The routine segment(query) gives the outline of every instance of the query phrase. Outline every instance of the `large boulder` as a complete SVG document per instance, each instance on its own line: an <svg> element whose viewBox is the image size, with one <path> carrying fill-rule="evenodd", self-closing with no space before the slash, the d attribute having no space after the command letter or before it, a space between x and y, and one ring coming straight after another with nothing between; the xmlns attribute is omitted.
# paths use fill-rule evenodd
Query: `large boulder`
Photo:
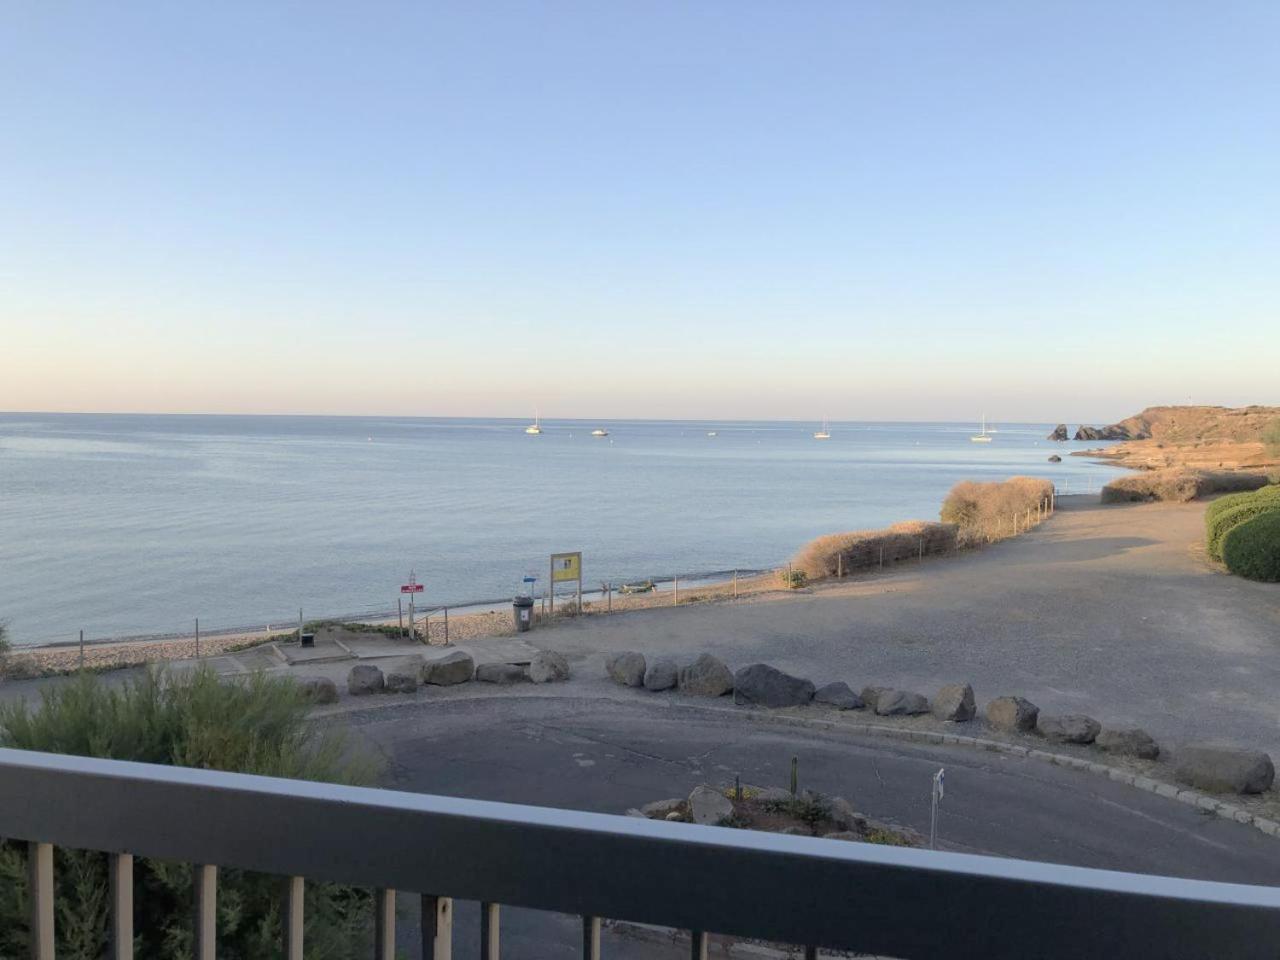
<svg viewBox="0 0 1280 960"><path fill-rule="evenodd" d="M678 681L678 669L674 660L670 658L659 658L648 665L644 675L643 685L648 690L656 692L674 688Z"/></svg>
<svg viewBox="0 0 1280 960"><path fill-rule="evenodd" d="M646 670L646 661L643 654L633 651L625 651L610 656L606 662L606 672L610 679L619 684L630 687L640 687L644 685Z"/></svg>
<svg viewBox="0 0 1280 960"><path fill-rule="evenodd" d="M373 664L357 664L350 669L347 682L349 693L354 696L368 695L381 692L384 688L385 682L383 671Z"/></svg>
<svg viewBox="0 0 1280 960"><path fill-rule="evenodd" d="M1205 791L1244 794L1262 793L1273 784L1275 773L1273 763L1268 754L1260 751L1206 744L1192 744L1178 750L1175 759L1175 776L1181 781Z"/></svg>
<svg viewBox="0 0 1280 960"><path fill-rule="evenodd" d="M485 663L477 666L474 679L479 682L493 683L499 685L510 685L522 682L528 679L525 669L520 665L505 663Z"/></svg>
<svg viewBox="0 0 1280 960"><path fill-rule="evenodd" d="M1050 716L1040 715L1037 719L1037 729L1040 734L1052 742L1061 743L1088 744L1094 741L1101 729L1100 723L1093 718L1083 715L1070 715Z"/></svg>
<svg viewBox="0 0 1280 960"><path fill-rule="evenodd" d="M692 662L679 670L678 683L681 692L699 696L718 697L730 692L733 688L733 674L721 660L708 654L702 654Z"/></svg>
<svg viewBox="0 0 1280 960"><path fill-rule="evenodd" d="M462 650L454 650L442 657L426 661L422 669L422 683L433 685L454 685L470 681L473 677L476 669L474 659Z"/></svg>
<svg viewBox="0 0 1280 960"><path fill-rule="evenodd" d="M332 679L325 677L306 677L298 681L299 686L306 698L316 704L329 704L337 702L339 697L336 684Z"/></svg>
<svg viewBox="0 0 1280 960"><path fill-rule="evenodd" d="M836 681L825 685L815 690L813 701L842 710L862 709L865 704L861 697L850 688L848 684L842 681Z"/></svg>
<svg viewBox="0 0 1280 960"><path fill-rule="evenodd" d="M695 788L689 796L688 803L690 817L695 824L715 825L733 814L734 810L732 802L724 794L712 787L704 784Z"/></svg>
<svg viewBox="0 0 1280 960"><path fill-rule="evenodd" d="M936 718L946 721L963 722L972 720L976 714L975 696L971 685L966 684L949 684L942 687L933 698L931 705L931 711Z"/></svg>
<svg viewBox="0 0 1280 960"><path fill-rule="evenodd" d="M860 696L867 708L874 711L880 695L892 689L892 688L876 686L863 686Z"/></svg>
<svg viewBox="0 0 1280 960"><path fill-rule="evenodd" d="M390 666L385 673L384 685L387 693L412 693L417 690L423 663L421 657Z"/></svg>
<svg viewBox="0 0 1280 960"><path fill-rule="evenodd" d="M816 688L811 681L791 675L766 664L758 663L740 669L734 676L734 699L737 704L751 704L775 708L808 704L813 698Z"/></svg>
<svg viewBox="0 0 1280 960"><path fill-rule="evenodd" d="M1160 749L1156 741L1145 730L1138 728L1123 728L1117 729L1105 728L1097 736L1094 744L1104 751L1118 755L1150 760L1156 759L1160 753Z"/></svg>
<svg viewBox="0 0 1280 960"><path fill-rule="evenodd" d="M1025 732L1034 729L1040 708L1022 697L1010 696L997 698L991 701L986 708L986 719L994 729L1013 732Z"/></svg>
<svg viewBox="0 0 1280 960"><path fill-rule="evenodd" d="M528 675L530 680L535 683L559 682L568 680L570 676L570 669L568 661L564 655L555 651L540 651L535 654L528 667Z"/></svg>
<svg viewBox="0 0 1280 960"><path fill-rule="evenodd" d="M1058 442L1064 442L1068 440L1069 436L1068 429L1066 424L1058 424L1048 437L1047 440Z"/></svg>
<svg viewBox="0 0 1280 960"><path fill-rule="evenodd" d="M837 796L830 799L829 806L831 820L841 830L852 830L865 823L865 817L858 813L845 798Z"/></svg>
<svg viewBox="0 0 1280 960"><path fill-rule="evenodd" d="M921 694L894 689L883 690L878 696L875 708L875 714L882 716L918 715L929 712L930 707L928 699Z"/></svg>

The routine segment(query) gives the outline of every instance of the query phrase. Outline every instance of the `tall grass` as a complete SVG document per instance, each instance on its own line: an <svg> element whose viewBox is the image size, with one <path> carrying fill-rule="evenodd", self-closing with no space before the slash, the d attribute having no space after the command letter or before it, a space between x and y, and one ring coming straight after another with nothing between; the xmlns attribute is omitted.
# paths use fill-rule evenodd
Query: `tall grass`
<svg viewBox="0 0 1280 960"><path fill-rule="evenodd" d="M21 701L0 705L0 746L350 784L372 783L377 765L351 751L341 734L307 720L308 701L293 680L256 675L242 682L224 683L208 666L177 676L154 668L120 686L86 674L43 693L38 706ZM186 960L192 953L191 866L141 859L135 863L135 917L139 956ZM102 853L58 849L57 869L58 957L95 960L105 952L108 931L106 858ZM278 956L280 939L280 879L230 869L220 871L218 925L220 955L233 960ZM310 884L307 889L308 957L339 958L368 952L371 910L369 892L328 884ZM0 958L27 954L25 844L0 843Z"/></svg>
<svg viewBox="0 0 1280 960"><path fill-rule="evenodd" d="M1042 504L1047 504L1053 495L1054 489L1052 482L1043 479L1019 476L1000 482L984 482L962 481L953 487L944 501L940 514L942 521L957 525L961 544L991 542L1013 536L1016 529L1023 529L1029 512L1033 519L1038 517Z"/></svg>

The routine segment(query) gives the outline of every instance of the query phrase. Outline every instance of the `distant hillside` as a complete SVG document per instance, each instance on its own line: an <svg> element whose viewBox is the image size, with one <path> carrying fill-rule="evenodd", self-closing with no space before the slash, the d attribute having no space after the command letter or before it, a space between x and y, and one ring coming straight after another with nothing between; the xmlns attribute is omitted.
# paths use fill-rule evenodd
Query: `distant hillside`
<svg viewBox="0 0 1280 960"><path fill-rule="evenodd" d="M1156 469L1173 466L1183 466L1206 469L1263 470L1280 466L1280 454L1265 447L1262 433L1272 422L1280 422L1280 407L1254 406L1235 408L1208 406L1164 406L1150 408L1103 429L1108 435L1129 436L1131 440L1103 450L1082 451L1079 455L1111 460L1125 466L1141 469Z"/></svg>

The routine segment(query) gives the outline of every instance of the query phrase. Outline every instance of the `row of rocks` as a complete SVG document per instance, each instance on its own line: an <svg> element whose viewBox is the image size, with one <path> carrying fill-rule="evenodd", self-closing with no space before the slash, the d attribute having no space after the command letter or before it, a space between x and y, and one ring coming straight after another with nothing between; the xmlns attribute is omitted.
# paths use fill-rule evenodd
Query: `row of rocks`
<svg viewBox="0 0 1280 960"><path fill-rule="evenodd" d="M971 684L959 683L944 685L931 700L920 693L893 688L866 686L857 694L843 680L817 687L813 682L762 663L746 666L733 673L717 658L704 654L682 669L667 657L648 663L642 653L631 651L611 656L606 667L609 676L620 684L652 690L678 689L695 695L720 696L732 691L737 704L782 708L817 703L843 710L867 709L879 716L914 716L928 714L941 721L968 722L977 716L976 700ZM1083 714L1042 715L1037 705L1020 696L1001 696L990 701L983 712L990 728L1007 733L1036 734L1055 744L1092 745L1112 755L1153 761L1161 755L1160 745L1144 729L1133 727L1104 728L1098 720ZM1174 775L1184 783L1212 792L1258 793L1269 789L1275 779L1272 759L1264 752L1211 744L1191 744L1177 751Z"/></svg>
<svg viewBox="0 0 1280 960"><path fill-rule="evenodd" d="M369 663L357 664L350 669L347 679L347 690L353 696L363 696L378 693L414 693L420 685L449 686L474 681L506 685L524 682L543 683L564 681L570 678L570 667L564 655L554 651L539 651L527 666L504 663L490 663L477 666L472 656L461 650L455 650L441 657L428 660L420 655L404 658L384 669ZM316 703L331 703L337 700L337 684L326 678L312 677L301 680L301 684Z"/></svg>
<svg viewBox="0 0 1280 960"><path fill-rule="evenodd" d="M714 656L703 654L684 666L679 666L673 658L658 658L650 662L639 652L627 651L611 656L606 663L606 672L609 678L620 685L657 692L678 688L691 695L717 697L727 694L734 689L734 675L724 663Z"/></svg>

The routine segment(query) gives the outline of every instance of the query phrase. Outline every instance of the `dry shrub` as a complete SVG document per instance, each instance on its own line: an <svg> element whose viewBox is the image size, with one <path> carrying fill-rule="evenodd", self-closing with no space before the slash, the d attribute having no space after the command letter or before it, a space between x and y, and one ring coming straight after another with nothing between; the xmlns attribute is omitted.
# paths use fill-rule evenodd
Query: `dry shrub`
<svg viewBox="0 0 1280 960"><path fill-rule="evenodd" d="M1177 468L1145 472L1119 478L1108 483L1101 492L1101 503L1161 501L1186 502L1214 493L1256 490L1268 484L1266 475L1237 472L1209 472Z"/></svg>
<svg viewBox="0 0 1280 960"><path fill-rule="evenodd" d="M1014 517L1023 518L1029 510L1035 515L1041 503L1050 499L1054 491L1052 481L1020 475L1001 482L983 482L963 481L953 487L944 501L940 514L943 521L958 526L961 543L989 542L1011 536L1014 531Z"/></svg>
<svg viewBox="0 0 1280 960"><path fill-rule="evenodd" d="M925 555L949 552L957 546L957 527L953 524L922 521L905 521L883 529L831 534L817 538L804 546L793 560L793 569L804 574L809 581L837 576L841 571L845 573L879 566L882 558L885 565L919 558L922 548Z"/></svg>

